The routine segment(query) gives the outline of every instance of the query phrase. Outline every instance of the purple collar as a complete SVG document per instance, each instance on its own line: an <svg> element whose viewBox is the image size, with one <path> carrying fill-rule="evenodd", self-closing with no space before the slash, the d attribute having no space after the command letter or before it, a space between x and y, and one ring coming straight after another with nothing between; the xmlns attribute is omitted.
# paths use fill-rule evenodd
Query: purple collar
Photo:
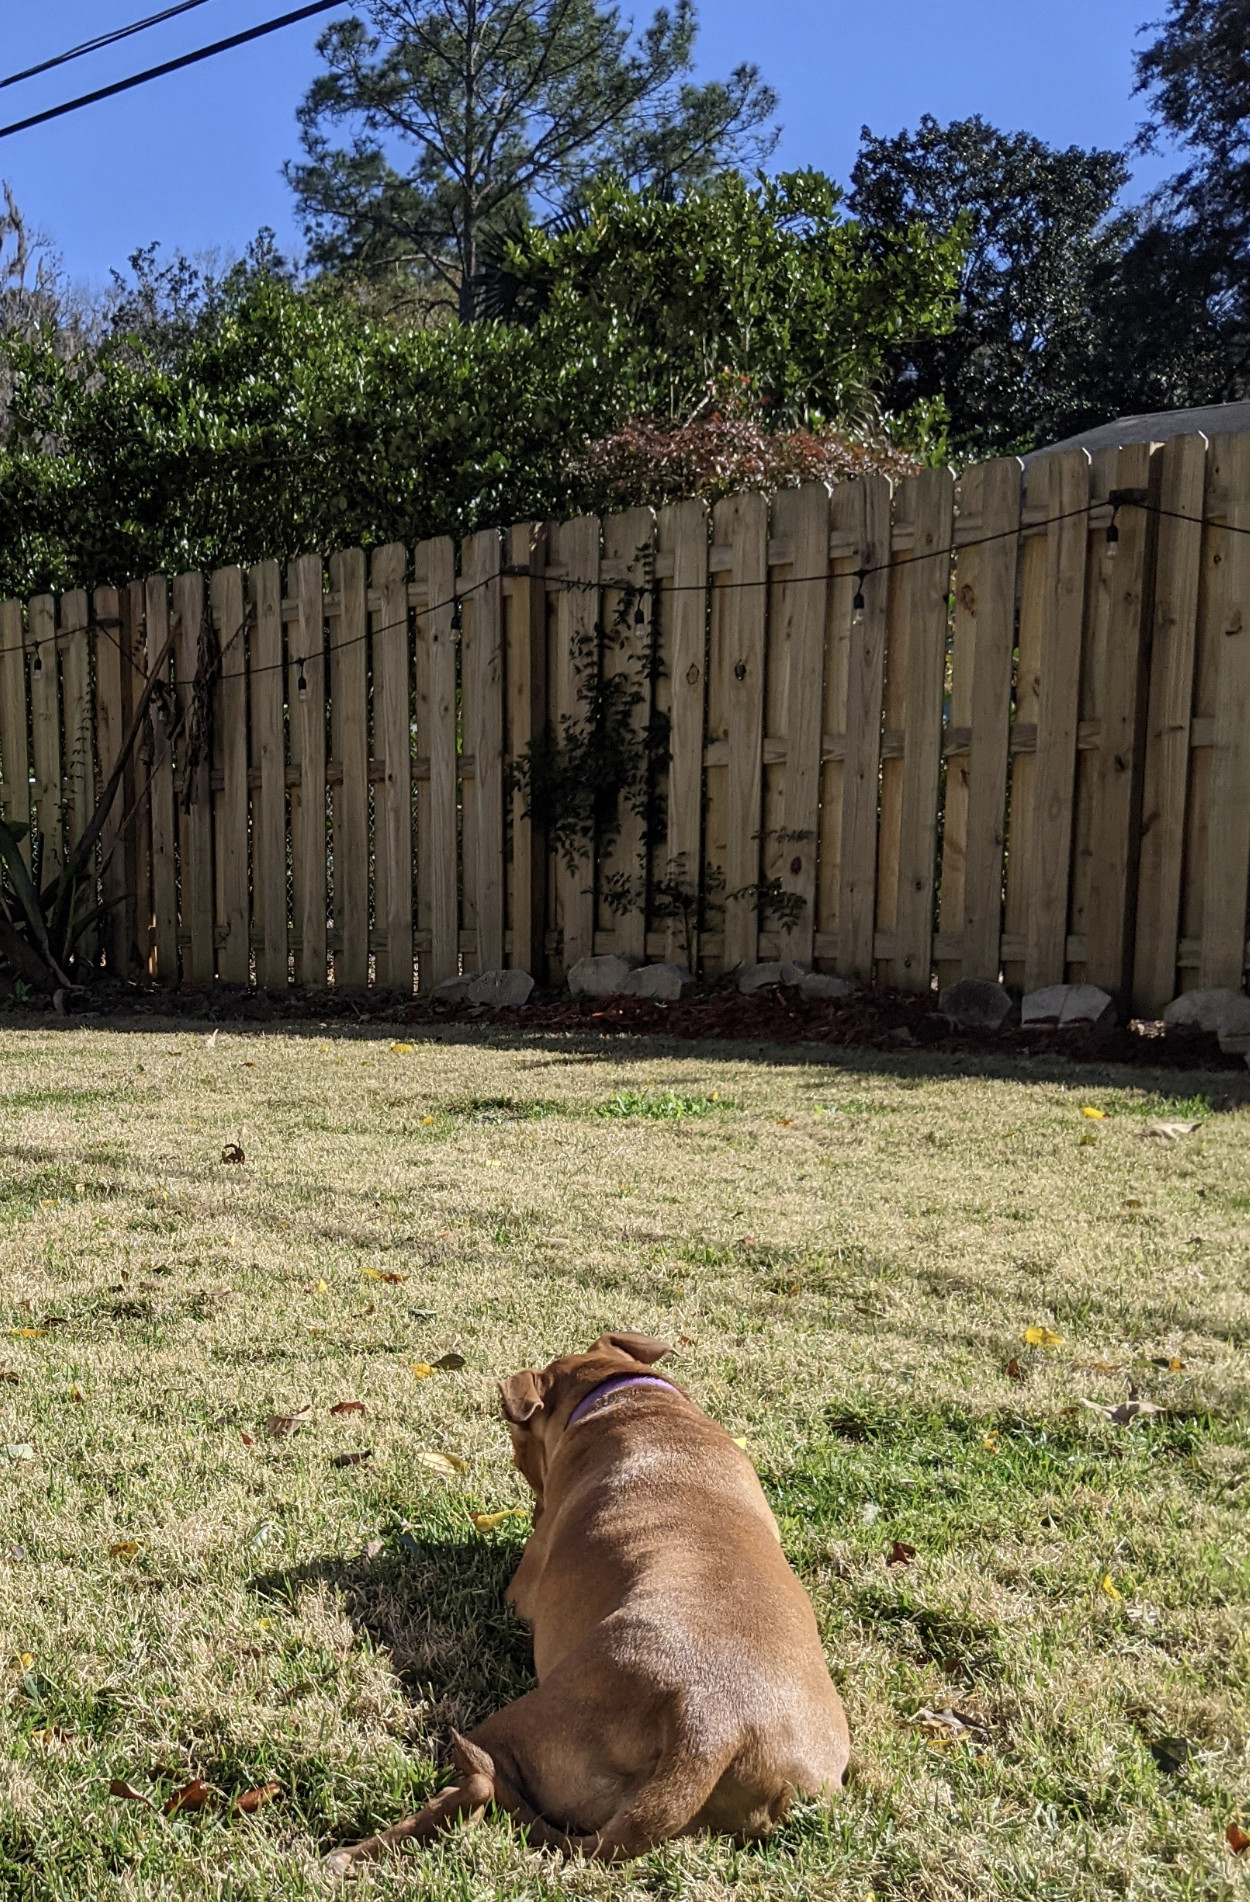
<svg viewBox="0 0 1250 1902"><path fill-rule="evenodd" d="M667 1380L655 1375L624 1374L609 1377L592 1388L581 1400L574 1409L566 1423L566 1430L596 1406L612 1394L625 1388L646 1385L661 1387L670 1392L678 1391Z"/></svg>

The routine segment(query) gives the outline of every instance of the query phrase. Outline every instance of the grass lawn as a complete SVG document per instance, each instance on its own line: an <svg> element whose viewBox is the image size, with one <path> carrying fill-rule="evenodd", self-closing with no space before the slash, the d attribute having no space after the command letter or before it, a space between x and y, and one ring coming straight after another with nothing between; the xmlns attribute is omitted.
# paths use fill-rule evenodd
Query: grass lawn
<svg viewBox="0 0 1250 1902"><path fill-rule="evenodd" d="M1250 1082L1020 1065L1013 1074L949 1060L475 1035L395 1042L371 1032L196 1032L155 1021L146 1030L9 1029L0 1040L0 1896L291 1898L326 1894L319 1854L396 1819L432 1788L448 1727L467 1727L529 1683L529 1646L501 1599L528 1528L520 1516L479 1532L470 1516L527 1505L497 1410L494 1380L626 1326L673 1340L672 1373L750 1448L818 1617L852 1728L852 1782L831 1815L804 1808L766 1845L690 1839L613 1870L530 1851L504 1818L395 1857L355 1883L353 1895L472 1902L497 1897L941 1899L1213 1898L1250 1893L1250 1857L1226 1846L1228 1824L1250 1825L1250 1544ZM1160 1408L1123 1425L1081 1403L1121 1404L1130 1387ZM196 1778L223 1794L209 1805L162 1812ZM281 1788L251 1815L226 1801L271 1782ZM1159 1117L1198 1124L1174 1140L1150 1131ZM306 1409L300 1426L274 1437L265 1423Z"/></svg>

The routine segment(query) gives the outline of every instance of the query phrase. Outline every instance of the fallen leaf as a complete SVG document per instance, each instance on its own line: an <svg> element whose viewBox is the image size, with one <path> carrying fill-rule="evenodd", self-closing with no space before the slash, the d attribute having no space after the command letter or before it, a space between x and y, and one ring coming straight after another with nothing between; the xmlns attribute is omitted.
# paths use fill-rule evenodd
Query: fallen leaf
<svg viewBox="0 0 1250 1902"><path fill-rule="evenodd" d="M400 1054L409 1054L413 1052L415 1047L412 1043L403 1041L392 1041L390 1047L393 1053Z"/></svg>
<svg viewBox="0 0 1250 1902"><path fill-rule="evenodd" d="M1126 1198L1124 1202L1125 1208L1131 1211L1141 1211L1144 1205L1140 1199L1136 1198Z"/></svg>
<svg viewBox="0 0 1250 1902"><path fill-rule="evenodd" d="M19 1375L16 1371L5 1368L0 1368L0 1380L14 1384L18 1384L20 1379Z"/></svg>
<svg viewBox="0 0 1250 1902"><path fill-rule="evenodd" d="M334 1416L341 1416L359 1414L364 1414L366 1410L365 1403L358 1400L353 1399L341 1401L332 1406L329 1411Z"/></svg>
<svg viewBox="0 0 1250 1902"><path fill-rule="evenodd" d="M1107 1112L1099 1108L1091 1106L1082 1106L1080 1114L1085 1118L1092 1120L1105 1120Z"/></svg>
<svg viewBox="0 0 1250 1902"><path fill-rule="evenodd" d="M29 1671L36 1661L33 1654L23 1652L12 1656L8 1660L10 1669L17 1670L23 1672Z"/></svg>
<svg viewBox="0 0 1250 1902"><path fill-rule="evenodd" d="M221 1159L222 1164L238 1165L245 1163L245 1153L241 1145L237 1143L229 1143L222 1148Z"/></svg>
<svg viewBox="0 0 1250 1902"><path fill-rule="evenodd" d="M25 1327L11 1328L9 1332L11 1338L27 1339L42 1338L47 1331L44 1327L26 1326Z"/></svg>
<svg viewBox="0 0 1250 1902"><path fill-rule="evenodd" d="M114 1541L108 1548L109 1558L119 1558L129 1560L137 1556L141 1548L141 1542L133 1540Z"/></svg>
<svg viewBox="0 0 1250 1902"><path fill-rule="evenodd" d="M306 1405L284 1416L272 1415L267 1418L265 1424L267 1433L274 1438L286 1437L293 1433L306 1422L311 1412L311 1405Z"/></svg>
<svg viewBox="0 0 1250 1902"><path fill-rule="evenodd" d="M466 1364L465 1358L460 1354L453 1352L449 1352L443 1355L432 1364L435 1369L457 1371L463 1369Z"/></svg>
<svg viewBox="0 0 1250 1902"><path fill-rule="evenodd" d="M412 1371L415 1377L422 1379L430 1377L435 1369L431 1364L423 1362L417 1362L412 1364Z"/></svg>
<svg viewBox="0 0 1250 1902"><path fill-rule="evenodd" d="M1163 1410L1154 1403L1146 1400L1129 1399L1113 1408L1083 1398L1081 1404L1115 1424L1122 1426L1127 1426L1140 1415L1159 1413Z"/></svg>
<svg viewBox="0 0 1250 1902"><path fill-rule="evenodd" d="M46 1745L58 1742L70 1742L75 1740L76 1733L59 1725L52 1725L31 1732L32 1739Z"/></svg>
<svg viewBox="0 0 1250 1902"><path fill-rule="evenodd" d="M331 1465L337 1468L345 1468L360 1465L372 1458L372 1449L361 1451L344 1452L334 1456L331 1460Z"/></svg>
<svg viewBox="0 0 1250 1902"><path fill-rule="evenodd" d="M270 1782L248 1790L232 1801L231 1810L246 1814L253 1814L265 1804L272 1800L282 1792L282 1786L276 1782Z"/></svg>
<svg viewBox="0 0 1250 1902"><path fill-rule="evenodd" d="M432 1126L435 1122L435 1116L427 1115L420 1118L421 1126Z"/></svg>
<svg viewBox="0 0 1250 1902"><path fill-rule="evenodd" d="M85 1403L85 1396L80 1388L76 1385L72 1386L69 1394L69 1398L72 1402L79 1403Z"/></svg>
<svg viewBox="0 0 1250 1902"><path fill-rule="evenodd" d="M1109 1573L1104 1576L1101 1585L1102 1592L1115 1602L1122 1602L1123 1595L1116 1587Z"/></svg>
<svg viewBox="0 0 1250 1902"><path fill-rule="evenodd" d="M733 1443L740 1448L744 1450L748 1450L749 1442L747 1436L733 1436Z"/></svg>
<svg viewBox="0 0 1250 1902"><path fill-rule="evenodd" d="M1237 1822L1230 1822L1225 1832L1225 1840L1230 1850L1235 1854L1243 1854L1250 1846L1250 1836Z"/></svg>
<svg viewBox="0 0 1250 1902"><path fill-rule="evenodd" d="M169 1798L164 1806L163 1813L168 1816L184 1810L198 1810L204 1808L212 1799L215 1793L211 1785L201 1779L195 1779Z"/></svg>
<svg viewBox="0 0 1250 1902"><path fill-rule="evenodd" d="M470 1512L469 1516L477 1532L483 1534L493 1531L513 1517L524 1518L528 1516L522 1509L513 1508L492 1512Z"/></svg>
<svg viewBox="0 0 1250 1902"><path fill-rule="evenodd" d="M369 1267L364 1267L361 1271L365 1278L375 1281L396 1285L407 1282L411 1277L394 1271L383 1271Z"/></svg>
<svg viewBox="0 0 1250 1902"><path fill-rule="evenodd" d="M33 1461L35 1457L34 1446L29 1442L6 1444L4 1448L5 1454L11 1459L19 1461Z"/></svg>
<svg viewBox="0 0 1250 1902"><path fill-rule="evenodd" d="M910 1563L916 1556L916 1547L897 1539L892 1542L887 1559L887 1565L902 1565Z"/></svg>
<svg viewBox="0 0 1250 1902"><path fill-rule="evenodd" d="M1170 1372L1179 1372L1185 1370L1185 1363L1181 1358L1173 1356L1168 1362L1168 1366L1167 1370Z"/></svg>
<svg viewBox="0 0 1250 1902"><path fill-rule="evenodd" d="M375 1559L382 1554L384 1547L384 1540L378 1536L369 1540L364 1547L364 1558L371 1560Z"/></svg>
<svg viewBox="0 0 1250 1902"><path fill-rule="evenodd" d="M109 1786L109 1794L113 1797L131 1801L137 1801L145 1804L149 1803L149 1798L123 1779L111 1779Z"/></svg>
<svg viewBox="0 0 1250 1902"><path fill-rule="evenodd" d="M1106 1374L1114 1374L1122 1371L1122 1365L1099 1360L1090 1362L1079 1361L1071 1363L1075 1371L1091 1371Z"/></svg>
<svg viewBox="0 0 1250 1902"><path fill-rule="evenodd" d="M438 1232L437 1239L447 1239L452 1237L454 1231L449 1228L443 1230Z"/></svg>
<svg viewBox="0 0 1250 1902"><path fill-rule="evenodd" d="M694 1344L694 1338L686 1334L682 1334L677 1337L677 1346L689 1346Z"/></svg>
<svg viewBox="0 0 1250 1902"><path fill-rule="evenodd" d="M776 1119L776 1126L782 1128L792 1127L795 1119L788 1117Z"/></svg>
<svg viewBox="0 0 1250 1902"><path fill-rule="evenodd" d="M1000 1435L995 1431L983 1437L982 1443L984 1448L988 1451L995 1454L1000 1451Z"/></svg>
<svg viewBox="0 0 1250 1902"><path fill-rule="evenodd" d="M243 1445L248 1448L253 1447L255 1443L254 1438L242 1430L239 1431L239 1437Z"/></svg>
<svg viewBox="0 0 1250 1902"><path fill-rule="evenodd" d="M984 1721L971 1714L953 1707L946 1707L938 1710L923 1708L907 1721L909 1726L944 1734L948 1742L965 1737L974 1739L984 1737L988 1728Z"/></svg>
<svg viewBox="0 0 1250 1902"><path fill-rule="evenodd" d="M1063 1337L1055 1331L1043 1325L1034 1325L1025 1329L1023 1337L1026 1344L1033 1347L1055 1348L1063 1345Z"/></svg>
<svg viewBox="0 0 1250 1902"><path fill-rule="evenodd" d="M1145 1134L1171 1141L1179 1141L1185 1136L1194 1132L1200 1125L1195 1121L1167 1120L1159 1120L1148 1123Z"/></svg>
<svg viewBox="0 0 1250 1902"><path fill-rule="evenodd" d="M1097 1140L1096 1134L1092 1131L1086 1131L1079 1139L1079 1146L1091 1146L1096 1144Z"/></svg>
<svg viewBox="0 0 1250 1902"><path fill-rule="evenodd" d="M319 1278L313 1291L317 1294L324 1294L329 1292L329 1283L323 1278Z"/></svg>
<svg viewBox="0 0 1250 1902"><path fill-rule="evenodd" d="M1013 1357L1008 1363L1005 1371L1009 1378L1016 1381L1024 1380L1024 1375L1017 1358Z"/></svg>
<svg viewBox="0 0 1250 1902"><path fill-rule="evenodd" d="M415 1455L417 1461L434 1471L446 1475L456 1474L467 1469L467 1462L459 1457L432 1450L418 1450Z"/></svg>

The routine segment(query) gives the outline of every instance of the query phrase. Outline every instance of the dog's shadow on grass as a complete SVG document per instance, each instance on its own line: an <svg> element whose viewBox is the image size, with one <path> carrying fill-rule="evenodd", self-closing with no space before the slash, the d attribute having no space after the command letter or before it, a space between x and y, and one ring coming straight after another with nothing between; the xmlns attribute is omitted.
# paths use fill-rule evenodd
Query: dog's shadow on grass
<svg viewBox="0 0 1250 1902"><path fill-rule="evenodd" d="M387 1655L408 1696L427 1705L427 1720L434 1730L465 1729L535 1686L529 1633L504 1601L504 1591L522 1553L520 1542L417 1539L405 1532L373 1559L362 1555L330 1555L252 1578L252 1589L262 1598L295 1608L310 1589L331 1588L356 1630Z"/></svg>

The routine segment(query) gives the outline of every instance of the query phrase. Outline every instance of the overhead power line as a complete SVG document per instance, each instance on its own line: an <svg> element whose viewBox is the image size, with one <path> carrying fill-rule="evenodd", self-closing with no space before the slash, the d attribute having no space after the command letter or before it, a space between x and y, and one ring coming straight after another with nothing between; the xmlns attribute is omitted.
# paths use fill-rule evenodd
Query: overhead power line
<svg viewBox="0 0 1250 1902"><path fill-rule="evenodd" d="M14 135L182 69L344 4L344 0L315 0L310 4L204 47L183 55L84 95L0 128L0 139Z"/></svg>
<svg viewBox="0 0 1250 1902"><path fill-rule="evenodd" d="M179 3L141 20L86 41L24 70L0 79L0 89L7 88L132 36L151 27L206 3L206 0L179 0Z"/></svg>

